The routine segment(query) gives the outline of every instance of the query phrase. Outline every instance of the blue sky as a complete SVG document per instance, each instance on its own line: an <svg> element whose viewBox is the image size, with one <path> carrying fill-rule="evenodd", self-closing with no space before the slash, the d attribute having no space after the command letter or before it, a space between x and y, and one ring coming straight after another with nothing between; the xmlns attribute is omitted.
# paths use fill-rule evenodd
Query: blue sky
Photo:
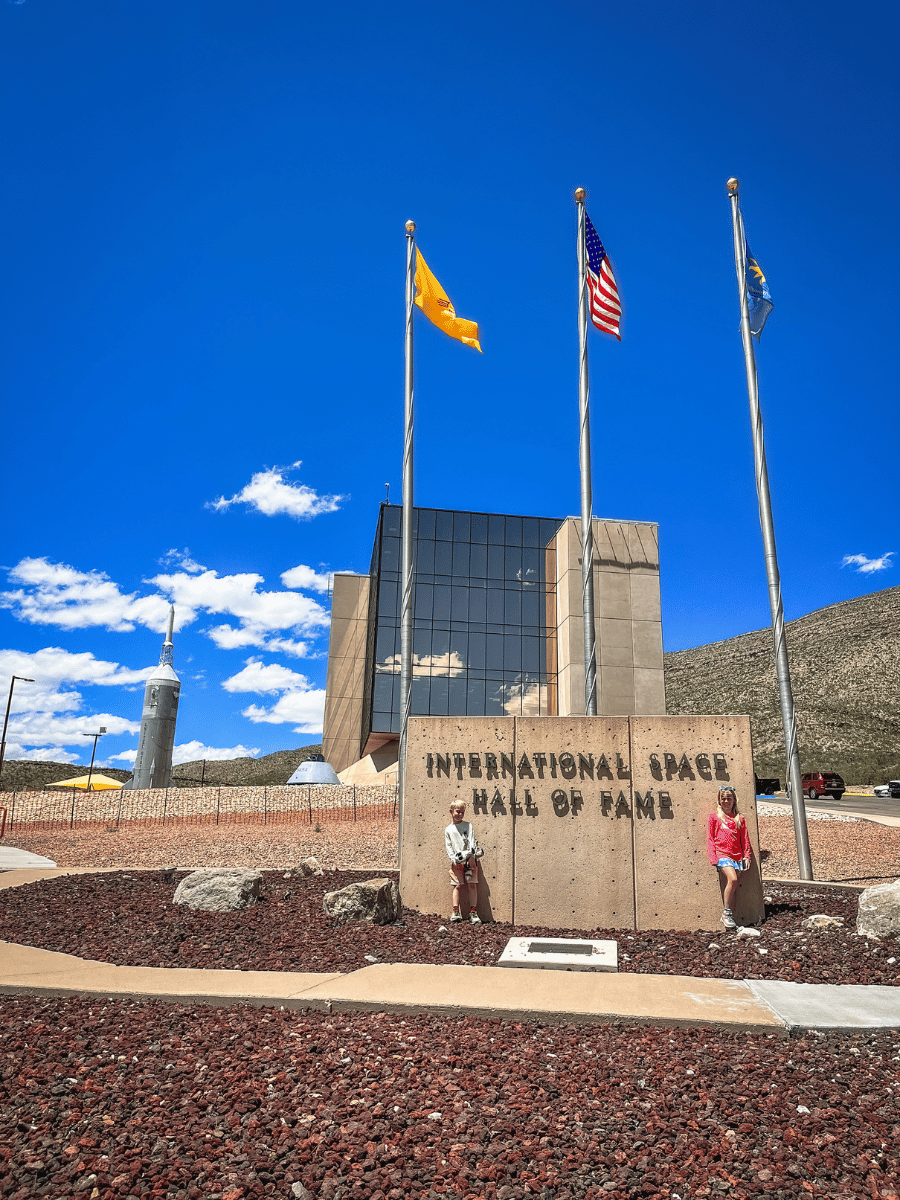
<svg viewBox="0 0 900 1200"><path fill-rule="evenodd" d="M401 497L405 219L418 221L418 244L461 315L479 321L483 356L445 337L416 313L417 503L547 516L579 512L574 187L588 188L588 210L612 258L625 308L622 345L593 331L590 340L595 514L660 523L665 648L680 649L766 626L769 615L756 500L725 179L739 176L746 229L776 301L757 358L787 618L897 582L897 79L898 9L887 3L708 3L401 5L314 6L294 0L8 0L0 5L0 82L5 159L0 379L4 394L3 549L0 564L0 689L14 672L38 682L17 685L8 754L84 762L85 733L108 726L98 754L112 765L129 765L136 748L143 679L158 657L169 601L177 603L176 666L183 680L178 758L263 753L319 740L327 648L329 571L367 570L379 501Z"/></svg>

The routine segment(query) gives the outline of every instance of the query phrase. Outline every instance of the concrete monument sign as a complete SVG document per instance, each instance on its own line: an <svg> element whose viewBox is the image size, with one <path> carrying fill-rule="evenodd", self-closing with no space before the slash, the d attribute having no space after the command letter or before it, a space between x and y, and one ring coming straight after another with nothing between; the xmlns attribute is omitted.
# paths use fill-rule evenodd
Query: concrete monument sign
<svg viewBox="0 0 900 1200"><path fill-rule="evenodd" d="M750 836L755 861L741 882L734 915L739 924L757 924L764 916L749 717L741 716L665 717L566 717L411 718L409 726L401 856L401 891L405 905L424 913L445 914L449 911L450 885L442 835L451 801L463 801L484 853L478 911L483 919L564 929L622 928L645 929L716 929L723 908L718 876L706 857L706 825L721 783L733 784Z"/></svg>

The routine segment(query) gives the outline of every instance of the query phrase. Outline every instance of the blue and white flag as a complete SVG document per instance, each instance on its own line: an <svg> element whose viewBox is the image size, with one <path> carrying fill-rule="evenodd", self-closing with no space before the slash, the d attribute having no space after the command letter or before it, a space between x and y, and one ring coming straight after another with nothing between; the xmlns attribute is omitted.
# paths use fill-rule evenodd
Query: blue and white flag
<svg viewBox="0 0 900 1200"><path fill-rule="evenodd" d="M745 253L746 259L745 276L751 333L759 340L764 326L769 315L774 308L766 278L756 259L750 251L749 245L745 240Z"/></svg>

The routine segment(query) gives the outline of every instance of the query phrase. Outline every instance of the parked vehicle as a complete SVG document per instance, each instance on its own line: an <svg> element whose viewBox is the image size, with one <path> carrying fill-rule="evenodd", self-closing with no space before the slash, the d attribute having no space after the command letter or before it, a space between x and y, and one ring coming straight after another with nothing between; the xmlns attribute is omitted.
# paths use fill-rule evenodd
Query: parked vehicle
<svg viewBox="0 0 900 1200"><path fill-rule="evenodd" d="M840 799L846 790L843 779L835 773L825 772L805 773L802 777L802 787L804 795L808 798L814 800L823 795L827 795L834 799Z"/></svg>
<svg viewBox="0 0 900 1200"><path fill-rule="evenodd" d="M900 799L900 780L892 780L884 784L876 786L873 790L876 797L881 797L886 798L888 797Z"/></svg>
<svg viewBox="0 0 900 1200"><path fill-rule="evenodd" d="M773 795L781 790L780 779L771 777L763 777L755 776L756 795Z"/></svg>

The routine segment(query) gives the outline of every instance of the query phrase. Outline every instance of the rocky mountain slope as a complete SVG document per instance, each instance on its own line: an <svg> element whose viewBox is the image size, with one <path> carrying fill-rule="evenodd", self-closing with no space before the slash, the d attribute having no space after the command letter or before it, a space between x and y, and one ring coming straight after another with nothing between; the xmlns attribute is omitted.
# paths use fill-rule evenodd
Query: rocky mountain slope
<svg viewBox="0 0 900 1200"><path fill-rule="evenodd" d="M321 745L312 745L301 748L276 752L256 759L248 757L221 761L191 762L174 767L172 786L184 787L200 786L201 778L205 786L272 786L285 783L300 763L312 755L321 751ZM29 788L43 788L50 784L87 773L87 765L8 760L3 763L1 791L17 791ZM130 778L131 771L103 767L96 769L108 776L124 782Z"/></svg>
<svg viewBox="0 0 900 1200"><path fill-rule="evenodd" d="M900 587L894 587L823 608L785 625L797 719L802 771L835 770L849 783L870 783L900 777ZM785 777L784 741L775 672L771 629L764 629L723 641L664 655L668 712L672 714L745 713L751 716L757 774Z"/></svg>

